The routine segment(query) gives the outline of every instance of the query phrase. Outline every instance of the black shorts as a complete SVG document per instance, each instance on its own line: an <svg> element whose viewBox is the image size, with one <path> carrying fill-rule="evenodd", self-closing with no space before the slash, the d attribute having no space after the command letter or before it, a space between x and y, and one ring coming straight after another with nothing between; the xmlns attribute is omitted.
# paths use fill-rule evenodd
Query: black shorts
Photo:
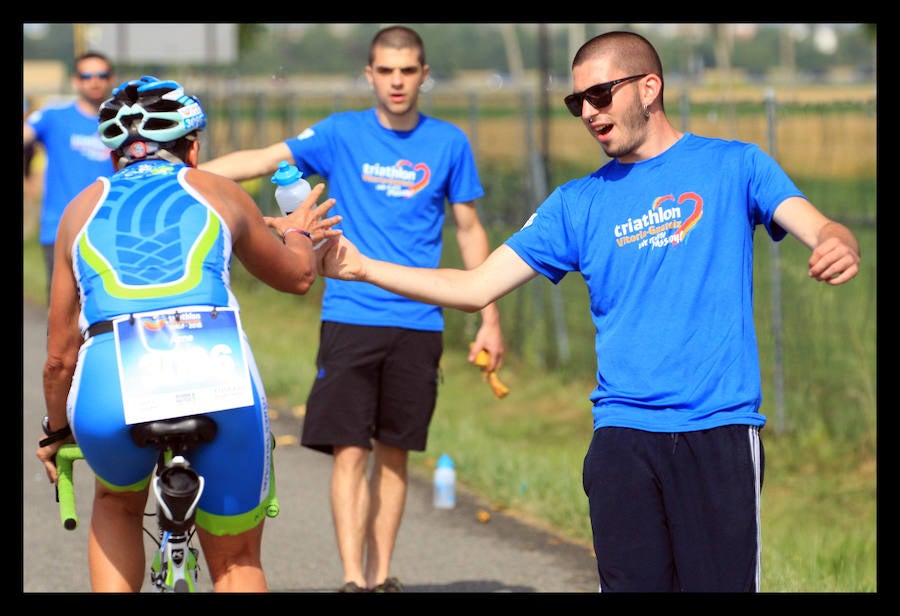
<svg viewBox="0 0 900 616"><path fill-rule="evenodd" d="M584 486L588 499L601 591L650 592L759 592L760 570L760 492L763 480L764 454L757 426L731 425L697 432L659 433L607 426L596 430L584 461Z"/></svg>
<svg viewBox="0 0 900 616"><path fill-rule="evenodd" d="M426 450L428 429L435 407L443 342L443 332L414 330L395 327L362 326L323 321L320 330L320 344L317 356L317 374L308 399L301 439L302 446L332 454L334 445L347 445L372 448L372 438L384 444L407 450L422 451Z"/></svg>

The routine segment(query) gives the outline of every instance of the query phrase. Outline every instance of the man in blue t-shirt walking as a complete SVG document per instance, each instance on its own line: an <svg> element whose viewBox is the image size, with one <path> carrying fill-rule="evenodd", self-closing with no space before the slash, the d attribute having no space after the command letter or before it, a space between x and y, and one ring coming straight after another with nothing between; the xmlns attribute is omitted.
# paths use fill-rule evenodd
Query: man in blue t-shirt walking
<svg viewBox="0 0 900 616"><path fill-rule="evenodd" d="M39 230L39 241L43 248L47 275L48 299L53 267L53 250L58 223L67 204L84 188L99 177L112 175L113 168L109 152L100 139L98 132L98 112L101 105L110 95L114 69L110 60L101 53L90 51L75 58L71 84L77 95L76 101L51 104L28 115L23 124L23 154L38 141L44 147L46 160Z"/></svg>
<svg viewBox="0 0 900 616"><path fill-rule="evenodd" d="M388 571L406 500L408 451L424 451L436 401L444 322L441 309L369 286L329 279L324 292L316 378L308 400L301 442L304 446L333 455L331 497L336 536L344 571L342 592L400 592L403 586ZM375 108L334 114L291 138L261 149L232 152L199 166L239 181L273 173L281 160L293 161L304 175L318 174L328 181L329 196L337 199L334 212L344 216L339 228L368 253L398 264L436 269L440 261L445 208L448 202L455 220L456 236L465 268L477 267L491 251L474 203L483 193L468 138L459 128L418 112L418 93L429 72L422 40L416 32L400 25L381 29L373 39L365 72L377 98ZM502 366L504 344L497 307L492 302L481 309L482 323L468 356L471 362L482 349L490 354L489 372ZM370 453L374 458L368 478Z"/></svg>

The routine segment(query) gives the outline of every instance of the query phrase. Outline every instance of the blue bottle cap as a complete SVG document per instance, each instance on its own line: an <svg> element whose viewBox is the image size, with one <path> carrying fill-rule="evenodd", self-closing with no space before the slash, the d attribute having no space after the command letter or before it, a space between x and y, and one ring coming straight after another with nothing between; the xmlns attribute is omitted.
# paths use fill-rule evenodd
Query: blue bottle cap
<svg viewBox="0 0 900 616"><path fill-rule="evenodd" d="M287 161L280 161L279 164L278 169L273 175L270 182L283 186L291 184L302 178L302 174L296 166L291 164Z"/></svg>
<svg viewBox="0 0 900 616"><path fill-rule="evenodd" d="M454 468L454 464L452 460L448 454L442 454L438 460L436 464L437 468Z"/></svg>

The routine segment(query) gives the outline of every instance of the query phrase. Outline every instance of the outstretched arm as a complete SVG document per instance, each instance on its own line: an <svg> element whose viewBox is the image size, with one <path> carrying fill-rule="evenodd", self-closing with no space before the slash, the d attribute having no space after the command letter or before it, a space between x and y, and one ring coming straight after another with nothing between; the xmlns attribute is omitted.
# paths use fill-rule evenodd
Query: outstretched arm
<svg viewBox="0 0 900 616"><path fill-rule="evenodd" d="M239 150L225 154L199 165L199 169L217 174L238 182L259 177L270 175L276 171L280 161L286 160L293 164L294 160L289 148L284 142L278 142L264 148Z"/></svg>
<svg viewBox="0 0 900 616"><path fill-rule="evenodd" d="M366 257L344 236L330 239L318 252L318 270L320 275L341 280L368 282L392 292L426 303L472 312L479 310L539 275L510 248L504 244L491 253L481 265L469 270L446 268L421 268L405 266Z"/></svg>
<svg viewBox="0 0 900 616"><path fill-rule="evenodd" d="M807 200L800 197L792 197L781 203L776 209L773 217L774 221L813 251L808 262L810 277L833 286L845 283L855 277L859 271L860 253L859 243L851 231L845 226L826 217Z"/></svg>

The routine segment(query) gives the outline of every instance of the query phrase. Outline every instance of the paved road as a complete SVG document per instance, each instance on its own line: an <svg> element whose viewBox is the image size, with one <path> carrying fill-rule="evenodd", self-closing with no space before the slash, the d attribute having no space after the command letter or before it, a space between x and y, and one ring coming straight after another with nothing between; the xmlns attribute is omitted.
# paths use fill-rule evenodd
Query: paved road
<svg viewBox="0 0 900 616"><path fill-rule="evenodd" d="M431 504L431 487L427 478L417 478L411 484L404 518L396 546L393 571L410 593L592 593L597 591L597 576L592 550L572 544L496 512L488 523L477 522L476 513L486 505L469 494L458 494L458 506L452 510L435 510ZM23 312L23 589L24 593L90 591L86 560L87 531L91 508L93 476L83 462L76 462L75 483L80 524L73 532L62 529L51 488L34 453L44 409L41 384L41 370L44 358L46 326L44 310L24 303ZM282 443L275 450L276 474L281 514L268 520L264 537L263 561L271 591L292 593L331 593L340 585L342 578L328 502L331 457L285 442L299 435L300 421L287 412L273 417L273 431ZM208 577L200 579L205 589L211 589Z"/></svg>

